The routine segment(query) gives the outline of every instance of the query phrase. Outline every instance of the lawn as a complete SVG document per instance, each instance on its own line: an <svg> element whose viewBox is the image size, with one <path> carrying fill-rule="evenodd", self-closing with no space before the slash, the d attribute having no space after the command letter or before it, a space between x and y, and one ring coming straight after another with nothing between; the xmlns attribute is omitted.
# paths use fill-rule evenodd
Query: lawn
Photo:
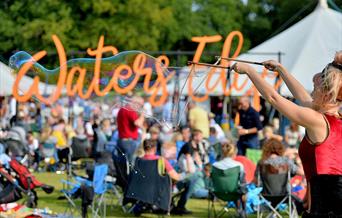
<svg viewBox="0 0 342 218"><path fill-rule="evenodd" d="M44 182L55 187L55 191L51 194L47 195L43 191L39 190L38 193L39 198L38 205L39 208L44 208L48 207L50 209L54 212L60 213L64 213L66 207L68 207L68 203L66 199L58 200L58 197L63 195L60 191L62 189L62 185L60 181L62 179L66 179L66 174L58 175L55 173L36 173L35 175L39 180ZM193 214L190 216L180 216L184 218L197 217L207 217L208 215L207 213L208 201L204 200L190 199L187 205L188 209L193 211ZM107 207L107 217L135 217L130 214L124 213L121 208L117 204L117 199L114 199L112 205ZM145 213L141 217L158 217L156 215ZM231 209L233 211L228 214L224 217L234 217L235 211ZM114 195L107 196L112 199L115 198ZM247 217L256 217L256 215L250 215ZM216 203L219 208L220 203ZM177 217L176 215L171 217Z"/></svg>

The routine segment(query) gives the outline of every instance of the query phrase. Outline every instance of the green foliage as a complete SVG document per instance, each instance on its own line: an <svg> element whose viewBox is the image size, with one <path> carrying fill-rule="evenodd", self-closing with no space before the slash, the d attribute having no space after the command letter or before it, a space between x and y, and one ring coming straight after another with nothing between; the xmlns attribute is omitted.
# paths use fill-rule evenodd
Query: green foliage
<svg viewBox="0 0 342 218"><path fill-rule="evenodd" d="M6 1L1 3L0 18L2 25L0 25L0 51L6 53L17 49L31 51L35 51L43 49L52 50L53 45L51 38L51 34L58 32L58 35L63 42L68 40L69 35L68 34L75 25L75 23L71 15L71 9L61 0L47 0L43 1L27 0L25 1ZM68 48L68 43L65 43L66 48Z"/></svg>
<svg viewBox="0 0 342 218"><path fill-rule="evenodd" d="M57 200L62 194L60 190L63 189L61 181L66 179L66 175L57 175L56 173L46 172L40 173L34 173L37 179L55 187L55 191L51 194L47 194L43 191L41 189L37 189L37 193L39 198L38 203L38 208L42 209L44 208L48 208L54 212L59 214L67 212L66 208L71 206L66 199ZM189 210L193 211L193 215L176 216L174 215L166 217L184 218L203 217L208 217L208 203L207 199L189 199L186 206ZM106 202L107 210L106 217L111 218L116 218L120 217L125 218L130 217L134 217L134 215L129 213L124 213L121 207L117 201L116 197L112 191L109 191L105 198ZM232 208L224 215L227 217L233 217L236 215L236 211ZM144 213L141 217L150 218L155 218L160 216L150 213ZM219 201L215 203L217 210L222 208L226 203L222 201ZM80 209L81 203L81 199L75 199L75 201ZM84 171L75 171L79 175L84 175ZM257 217L256 214L251 214L247 217L252 218ZM80 216L77 212L74 215L75 217ZM87 213L91 213L90 208ZM128 204L127 208L130 206ZM73 180L70 182L74 182Z"/></svg>
<svg viewBox="0 0 342 218"><path fill-rule="evenodd" d="M318 4L318 0L300 0L302 1L294 0L248 0L247 8L246 6L245 11L245 19L243 23L244 35L249 37L253 46L257 45L284 30L299 21L313 11ZM330 1L334 1L338 7L342 8L342 0L327 0Z"/></svg>
<svg viewBox="0 0 342 218"><path fill-rule="evenodd" d="M45 49L51 54L56 52L51 38L51 34L57 34L69 54L73 51L84 51L88 48L96 48L100 35L105 35L105 45L115 45L120 51L133 49L146 51L167 50L186 50L194 51L198 44L191 42L191 36L222 35L223 39L220 43L209 44L205 51L214 51L220 54L224 39L228 33L234 30L241 30L245 38L243 50L247 50L268 38L271 34L281 30L278 29L301 9L306 8L300 15L288 23L287 27L296 22L312 11L316 4L314 0L247 0L170 0L166 1L158 0L75 0L71 1L63 0L1 0L0 5L0 53L7 59L15 50L23 50L33 53ZM342 0L335 0L336 5L341 7Z"/></svg>

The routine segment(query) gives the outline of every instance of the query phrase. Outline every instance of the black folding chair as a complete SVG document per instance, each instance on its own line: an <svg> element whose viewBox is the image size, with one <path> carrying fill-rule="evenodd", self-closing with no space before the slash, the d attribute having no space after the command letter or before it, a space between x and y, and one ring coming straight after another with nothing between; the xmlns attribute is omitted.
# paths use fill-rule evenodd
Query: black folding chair
<svg viewBox="0 0 342 218"><path fill-rule="evenodd" d="M124 205L130 202L136 205L149 205L151 209L162 211L169 214L171 207L171 178L167 175L160 175L158 171L158 160L144 160L137 157L134 167L129 176L128 185L124 197Z"/></svg>
<svg viewBox="0 0 342 218"><path fill-rule="evenodd" d="M262 186L263 189L259 197L267 203L263 204L272 211L265 217L271 217L274 215L277 217L282 218L282 216L279 212L280 206L285 202L288 206L285 211L290 218L294 217L298 217L296 207L291 194L291 190L290 179L291 179L290 172L290 168L289 164L280 164L276 166L270 164L266 164L259 162L258 165L258 186ZM259 204L257 214L258 218L263 216L263 212Z"/></svg>

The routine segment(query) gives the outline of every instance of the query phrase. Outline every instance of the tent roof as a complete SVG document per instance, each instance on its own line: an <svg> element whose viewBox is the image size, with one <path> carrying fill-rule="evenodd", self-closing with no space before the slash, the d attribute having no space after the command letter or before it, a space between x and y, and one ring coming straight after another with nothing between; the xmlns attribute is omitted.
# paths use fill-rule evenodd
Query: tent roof
<svg viewBox="0 0 342 218"><path fill-rule="evenodd" d="M313 75L322 70L326 64L332 61L336 51L342 50L342 13L329 9L326 0L320 0L318 5L313 12L294 25L250 50L245 54L240 55L238 59L255 61L260 62L271 59L278 60L278 52L282 53L280 62L295 76L309 93L313 88L312 81ZM237 84L242 85L246 80L247 84L242 90L232 89L232 95L243 95L251 88L252 84L250 80L244 75L239 75ZM222 95L222 88L219 83L210 95ZM291 94L285 85L280 88L281 94L290 96ZM203 84L199 85L198 94L205 94L205 81ZM275 80L273 75L268 75L266 80L274 86ZM193 81L194 84L200 84L202 80L196 77ZM219 76L219 69L217 69L217 75L213 76L212 81L216 81ZM185 83L185 77L180 80L180 88ZM191 70L186 66L182 72L187 73ZM261 72L262 66L254 66ZM187 95L187 85L183 93ZM202 75L202 79L206 78ZM197 85L192 86L197 88Z"/></svg>
<svg viewBox="0 0 342 218"><path fill-rule="evenodd" d="M13 70L2 62L0 62L0 96L5 96L12 95L12 91L13 85L15 81L15 76L12 72ZM25 76L24 76L20 82L19 85L19 89L20 87L19 93L21 93L27 91L30 87L34 80L29 77ZM53 92L56 90L56 86L52 85L45 85L42 81L39 85L39 89L41 94L45 94L43 93L49 94Z"/></svg>
<svg viewBox="0 0 342 218"><path fill-rule="evenodd" d="M277 35L250 50L251 53L272 52L279 52L283 53L280 61L299 81L308 91L312 91L312 79L313 75L322 70L326 64L332 61L336 51L342 50L342 13L329 9L325 0L320 0L319 4L313 12L294 25ZM264 61L270 59L278 59L277 55L272 56L268 55L256 55L247 53L239 56L240 59L244 59L256 61ZM290 92L284 84L281 88L281 94L286 95L290 95Z"/></svg>

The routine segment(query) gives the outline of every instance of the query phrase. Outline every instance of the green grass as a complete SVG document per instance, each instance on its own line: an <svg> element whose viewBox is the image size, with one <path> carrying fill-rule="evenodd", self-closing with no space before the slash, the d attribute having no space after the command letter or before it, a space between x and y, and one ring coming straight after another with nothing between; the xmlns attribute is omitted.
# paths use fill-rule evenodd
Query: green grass
<svg viewBox="0 0 342 218"><path fill-rule="evenodd" d="M56 199L63 194L59 191L63 188L60 179L66 179L66 175L58 175L55 173L36 173L35 175L39 180L44 182L55 187L55 191L49 195L38 189L39 202L38 200L38 208L43 208L47 207L54 212L59 213L64 213L66 208L68 207L68 203L66 199L62 200ZM184 218L197 217L207 217L207 213L208 201L206 200L190 199L187 204L187 208L194 213L190 216L171 216L174 217L180 217ZM107 217L134 217L130 214L124 213L121 208L117 204L117 199L112 200L110 199L115 198L113 194L109 196L107 196L113 204L107 207ZM147 213L143 213L142 217L157 217L157 215ZM234 217L234 209L230 209L233 211L223 217ZM221 203L216 203L218 209L223 204ZM256 215L250 215L247 217L256 217ZM80 202L79 200L76 202Z"/></svg>

